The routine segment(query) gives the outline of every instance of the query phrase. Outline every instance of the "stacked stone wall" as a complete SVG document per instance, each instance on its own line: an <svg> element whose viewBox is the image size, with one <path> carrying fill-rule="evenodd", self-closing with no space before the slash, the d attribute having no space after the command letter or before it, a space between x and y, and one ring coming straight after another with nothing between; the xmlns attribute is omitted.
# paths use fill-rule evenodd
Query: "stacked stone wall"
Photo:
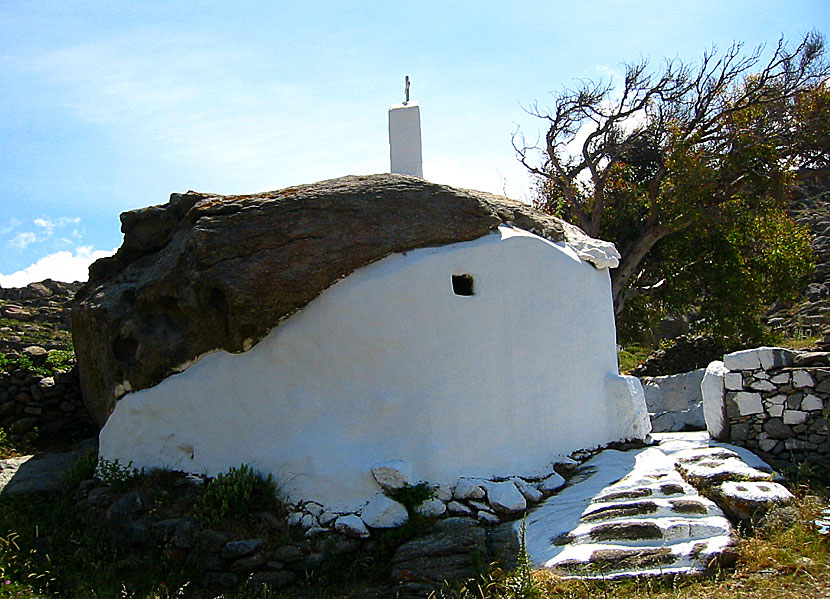
<svg viewBox="0 0 830 599"><path fill-rule="evenodd" d="M759 348L725 355L723 361L710 364L702 386L707 428L713 437L740 445L773 459L794 462L826 462L830 457L830 441L828 437L828 411L830 407L830 362L826 365L805 358L805 354L800 354L781 348Z"/></svg>
<svg viewBox="0 0 830 599"><path fill-rule="evenodd" d="M18 368L11 371L0 372L0 425L13 440L25 438L36 433L38 442L53 440L77 438L94 434L96 429L83 403L76 368L69 371L57 371L51 376L45 376L24 368Z"/></svg>

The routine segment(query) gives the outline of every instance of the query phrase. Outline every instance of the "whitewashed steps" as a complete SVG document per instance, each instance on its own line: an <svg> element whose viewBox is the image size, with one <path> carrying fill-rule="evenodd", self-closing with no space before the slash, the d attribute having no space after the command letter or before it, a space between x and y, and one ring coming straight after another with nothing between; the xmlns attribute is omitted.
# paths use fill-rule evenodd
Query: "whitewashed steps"
<svg viewBox="0 0 830 599"><path fill-rule="evenodd" d="M703 572L718 562L718 557L734 544L734 532L722 511L683 480L675 468L675 462L656 447L628 452L607 450L585 463L580 472L563 491L542 503L526 519L526 537L528 552L536 565L567 576L610 577L637 575Z"/></svg>

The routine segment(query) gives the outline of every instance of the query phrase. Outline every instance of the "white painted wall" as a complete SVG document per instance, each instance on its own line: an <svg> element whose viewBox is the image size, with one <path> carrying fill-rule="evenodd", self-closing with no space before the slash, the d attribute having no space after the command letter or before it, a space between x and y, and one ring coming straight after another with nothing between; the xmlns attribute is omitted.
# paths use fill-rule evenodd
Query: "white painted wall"
<svg viewBox="0 0 830 599"><path fill-rule="evenodd" d="M580 260L572 249L516 229L501 227L499 232L468 242L394 255L359 270L334 285L267 335L260 343L244 354L210 353L182 373L167 378L157 386L123 396L100 434L100 456L139 467L161 466L213 475L245 462L284 481L292 500L313 499L333 509L353 510L379 489L369 472L372 464L396 458L410 463L415 479L448 484L460 476L524 475L545 470L554 456L628 437L644 438L650 428L639 381L618 375L609 274ZM451 274L473 274L475 296L455 296L452 290Z"/></svg>

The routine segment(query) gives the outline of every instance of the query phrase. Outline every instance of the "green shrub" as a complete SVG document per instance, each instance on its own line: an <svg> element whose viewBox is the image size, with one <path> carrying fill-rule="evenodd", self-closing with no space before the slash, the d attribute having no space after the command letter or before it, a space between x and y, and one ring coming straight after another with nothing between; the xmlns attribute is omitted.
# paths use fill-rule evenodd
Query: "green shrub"
<svg viewBox="0 0 830 599"><path fill-rule="evenodd" d="M69 370L74 366L75 360L75 355L73 351L69 350L51 350L48 354L45 364L46 369L51 371L62 370Z"/></svg>
<svg viewBox="0 0 830 599"><path fill-rule="evenodd" d="M121 490L127 487L137 479L143 473L132 467L132 460L126 466L121 464L118 460L110 461L102 458L98 460L97 467L95 471L95 477L116 490Z"/></svg>
<svg viewBox="0 0 830 599"><path fill-rule="evenodd" d="M57 371L71 370L75 362L75 355L73 350L50 350L43 366L35 366L31 359L27 356L20 356L12 359L2 352L0 352L0 371L9 371L22 368L44 377L51 376Z"/></svg>
<svg viewBox="0 0 830 599"><path fill-rule="evenodd" d="M90 479L95 476L98 463L97 456L97 452L93 450L78 459L68 472L63 476L61 489L66 493L74 493L82 481Z"/></svg>
<svg viewBox="0 0 830 599"><path fill-rule="evenodd" d="M415 508L422 503L433 498L435 494L434 488L424 482L413 485L407 484L400 488L390 490L386 492L387 496L404 505L411 517Z"/></svg>
<svg viewBox="0 0 830 599"><path fill-rule="evenodd" d="M207 525L214 525L222 519L229 516L243 516L258 511L268 510L276 508L278 503L277 496L278 488L270 473L265 478L244 463L237 468L232 467L227 473L220 474L205 486L195 506L194 515L198 520Z"/></svg>

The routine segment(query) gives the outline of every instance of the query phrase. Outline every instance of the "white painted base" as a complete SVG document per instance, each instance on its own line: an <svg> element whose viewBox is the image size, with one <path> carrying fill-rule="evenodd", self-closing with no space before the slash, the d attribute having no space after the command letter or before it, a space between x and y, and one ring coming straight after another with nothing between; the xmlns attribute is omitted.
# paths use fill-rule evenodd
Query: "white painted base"
<svg viewBox="0 0 830 599"><path fill-rule="evenodd" d="M470 242L394 255L363 268L331 287L244 354L216 351L154 387L123 396L100 434L100 456L139 467L163 467L213 475L243 463L276 476L292 500L311 499L333 510L353 511L380 489L370 470L383 460L404 460L417 480L448 484L461 476L484 477L546 473L555 456L625 438L645 438L650 428L641 386L635 378L618 376L609 273L580 260L571 248L516 229L501 227L498 232ZM453 293L452 275L472 274L475 295L462 297Z"/></svg>

